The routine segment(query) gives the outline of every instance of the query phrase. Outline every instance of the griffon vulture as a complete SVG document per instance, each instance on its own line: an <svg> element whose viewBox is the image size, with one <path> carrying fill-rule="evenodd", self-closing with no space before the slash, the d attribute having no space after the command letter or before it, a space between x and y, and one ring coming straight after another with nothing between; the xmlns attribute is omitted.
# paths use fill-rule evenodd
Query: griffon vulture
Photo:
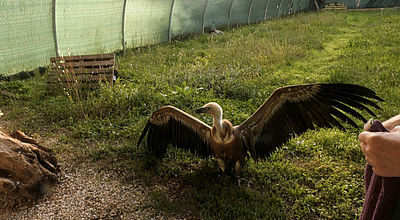
<svg viewBox="0 0 400 220"><path fill-rule="evenodd" d="M189 150L202 157L214 156L217 160L220 167L224 173L235 171L238 172L248 152L255 160L268 157L270 153L294 136L302 133L317 126L330 128L335 126L344 129L338 119L357 128L356 124L347 114L366 122L365 118L350 106L360 110L365 110L373 116L377 116L366 106L371 106L380 110L380 107L371 100L383 101L374 91L361 86L349 84L307 84L282 87L275 90L265 102L253 115L238 126L234 126L227 120L222 117L222 108L216 102L211 102L196 110L196 113L205 113L213 116L213 125L210 126L185 112L172 106L165 106L154 112L148 121L138 141L138 147L147 133L147 146L154 155L159 156L164 154L169 144L179 148Z"/></svg>

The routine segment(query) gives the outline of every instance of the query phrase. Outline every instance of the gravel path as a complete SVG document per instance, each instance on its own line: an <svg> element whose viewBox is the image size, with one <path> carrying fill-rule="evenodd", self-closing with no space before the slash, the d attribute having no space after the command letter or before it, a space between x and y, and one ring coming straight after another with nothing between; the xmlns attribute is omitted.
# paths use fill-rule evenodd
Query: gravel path
<svg viewBox="0 0 400 220"><path fill-rule="evenodd" d="M66 161L59 161L62 169L60 176L60 181L49 195L33 204L26 204L19 207L14 210L6 210L0 211L0 219L93 219L162 219L162 217L156 215L154 211L148 206L149 202L146 195L146 190L141 186L133 181L128 184L123 184L113 172L96 171L95 165L89 163L71 164Z"/></svg>

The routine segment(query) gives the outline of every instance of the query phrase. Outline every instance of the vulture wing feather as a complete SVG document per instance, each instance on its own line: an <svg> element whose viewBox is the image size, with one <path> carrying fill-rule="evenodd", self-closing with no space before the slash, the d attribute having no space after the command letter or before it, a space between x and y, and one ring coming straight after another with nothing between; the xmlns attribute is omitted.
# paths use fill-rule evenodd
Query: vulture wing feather
<svg viewBox="0 0 400 220"><path fill-rule="evenodd" d="M300 85L283 87L275 90L262 106L249 118L237 127L243 138L244 145L255 159L268 157L272 151L283 144L295 135L298 135L310 129L314 129L314 125L328 128L335 127L344 128L337 119L356 127L357 125L347 114L358 119L365 120L363 116L353 108L366 111L373 114L364 104L377 108L380 107L370 99L382 101L372 90L361 86L349 84L308 84L306 85Z"/></svg>
<svg viewBox="0 0 400 220"><path fill-rule="evenodd" d="M154 112L152 116L148 121L139 139L137 146L139 146L147 133L147 145L150 151L156 156L162 156L166 151L168 146L171 144L176 147L188 150L200 156L205 157L211 156L213 154L209 143L209 136L211 127L194 117L188 114L183 111L172 106L166 106Z"/></svg>

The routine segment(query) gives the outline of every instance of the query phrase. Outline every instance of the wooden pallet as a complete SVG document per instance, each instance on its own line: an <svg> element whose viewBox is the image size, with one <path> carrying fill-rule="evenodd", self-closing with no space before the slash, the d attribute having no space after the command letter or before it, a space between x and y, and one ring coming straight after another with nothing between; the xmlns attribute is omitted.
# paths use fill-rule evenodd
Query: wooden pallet
<svg viewBox="0 0 400 220"><path fill-rule="evenodd" d="M94 88L99 87L99 81L105 82L106 81L113 83L115 76L114 74L115 70L115 56L113 52L109 54L105 54L87 55L77 56L55 57L50 58L52 65L47 82L48 82L49 87L57 87L61 85L63 87L71 86L72 85L79 88Z"/></svg>
<svg viewBox="0 0 400 220"><path fill-rule="evenodd" d="M326 4L324 10L347 10L347 6L343 4Z"/></svg>

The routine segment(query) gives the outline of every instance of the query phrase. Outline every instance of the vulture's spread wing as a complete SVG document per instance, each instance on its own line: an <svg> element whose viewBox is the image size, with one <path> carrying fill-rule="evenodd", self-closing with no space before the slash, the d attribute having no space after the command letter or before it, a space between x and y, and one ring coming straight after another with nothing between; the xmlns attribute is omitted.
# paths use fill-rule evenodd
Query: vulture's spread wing
<svg viewBox="0 0 400 220"><path fill-rule="evenodd" d="M300 134L304 132L308 129L314 129L314 125L321 127L331 127L335 126L344 129L337 119L344 121L357 128L356 124L347 114L366 122L365 118L351 107L361 110L365 110L375 117L374 113L365 105L372 106L379 109L379 106L367 98L383 101L376 93L369 89L364 87L350 84L309 84L284 87L275 90L263 105L247 120L237 127L243 135L243 141L246 147L255 159L267 157L275 149L284 143L294 135Z"/></svg>
<svg viewBox="0 0 400 220"><path fill-rule="evenodd" d="M166 106L154 112L150 119L148 121L140 137L137 145L139 145L147 133L147 144L150 151L157 156L164 154L169 144L171 144L176 147L189 150L200 156L207 157L213 154L209 142L209 136L211 127L194 117L172 106Z"/></svg>

